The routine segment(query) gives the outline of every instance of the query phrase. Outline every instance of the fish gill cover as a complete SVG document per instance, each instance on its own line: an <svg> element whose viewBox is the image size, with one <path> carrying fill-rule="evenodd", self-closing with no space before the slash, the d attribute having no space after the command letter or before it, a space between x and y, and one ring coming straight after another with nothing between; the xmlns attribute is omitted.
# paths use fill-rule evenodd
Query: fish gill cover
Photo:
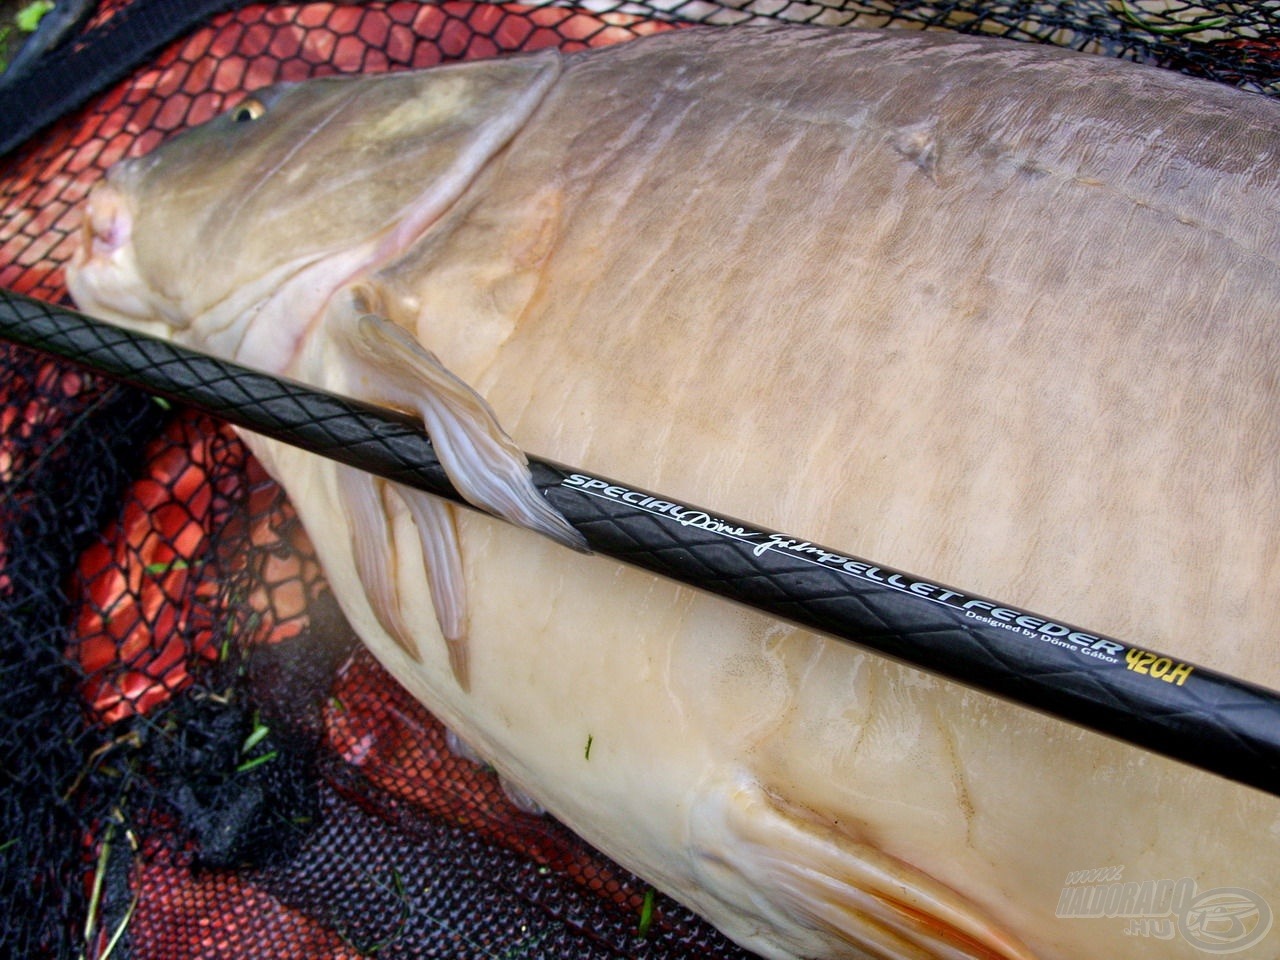
<svg viewBox="0 0 1280 960"><path fill-rule="evenodd" d="M744 953L684 909L594 853L555 822L520 811L505 797L493 774L450 752L442 728L358 647L329 597L311 548L287 501L229 429L16 347L2 347L0 391L0 899L7 906L0 955L20 957L744 957ZM1167 66L1272 95L1280 94L1280 15L1272 5L1164 2L988 3L584 0L580 5L444 2L250 4L211 0L106 0L82 5L83 20L35 65L0 86L8 154L0 163L0 285L53 301L65 298L62 273L78 223L77 204L105 168L217 113L265 84L326 74L395 70L550 46L579 50L693 23L733 24L755 19L863 26L935 27L1046 42ZM1 30L28 4L0 4Z"/></svg>

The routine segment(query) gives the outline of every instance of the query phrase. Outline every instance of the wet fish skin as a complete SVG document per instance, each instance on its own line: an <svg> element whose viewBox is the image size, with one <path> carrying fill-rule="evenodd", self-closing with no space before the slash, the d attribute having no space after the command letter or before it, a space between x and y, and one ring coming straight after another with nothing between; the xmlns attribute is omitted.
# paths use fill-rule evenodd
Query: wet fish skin
<svg viewBox="0 0 1280 960"><path fill-rule="evenodd" d="M528 449L822 541L1279 687L1271 630L1279 603L1275 343L1267 321L1280 295L1280 107L1263 99L1138 67L972 38L794 29L689 32L599 52L270 91L252 124L228 117L114 174L96 199L71 288L90 311L356 395L413 406L395 360L358 361L360 317L408 331ZM300 510L352 625L391 671L515 784L589 840L766 957L1202 957L1192 942L1124 935L1124 920L1056 916L1071 872L1118 865L1132 883L1193 876L1200 889L1245 888L1279 909L1280 806L1274 799L612 564L465 513L452 518L464 581L469 691L437 627L422 539L414 500L374 487L353 498L340 468L251 437ZM365 503L358 546L379 535L391 560L381 572L356 558L349 518L353 500Z"/></svg>

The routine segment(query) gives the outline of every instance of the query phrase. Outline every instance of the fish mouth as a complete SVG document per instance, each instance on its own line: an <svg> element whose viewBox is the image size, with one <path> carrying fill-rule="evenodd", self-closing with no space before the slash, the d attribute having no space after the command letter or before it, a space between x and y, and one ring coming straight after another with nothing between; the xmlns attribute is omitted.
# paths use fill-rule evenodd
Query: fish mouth
<svg viewBox="0 0 1280 960"><path fill-rule="evenodd" d="M81 246L78 253L85 260L105 259L110 260L129 240L132 230L132 215L121 192L107 181L100 181L91 190L85 203L85 212L81 228Z"/></svg>
<svg viewBox="0 0 1280 960"><path fill-rule="evenodd" d="M67 287L79 308L100 318L148 333L163 335L177 324L157 304L151 290L139 273L132 241L135 221L135 212L126 193L107 179L94 185L84 203L77 244L68 263L66 275Z"/></svg>

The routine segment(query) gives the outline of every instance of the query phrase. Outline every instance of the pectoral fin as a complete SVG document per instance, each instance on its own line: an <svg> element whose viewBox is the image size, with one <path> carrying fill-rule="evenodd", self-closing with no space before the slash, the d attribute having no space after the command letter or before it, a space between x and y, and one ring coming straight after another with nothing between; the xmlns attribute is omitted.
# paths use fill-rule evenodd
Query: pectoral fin
<svg viewBox="0 0 1280 960"><path fill-rule="evenodd" d="M427 494L394 484L393 488L409 509L418 532L431 596L438 623L446 643L453 675L463 689L468 690L470 685L465 584L453 510L448 504Z"/></svg>
<svg viewBox="0 0 1280 960"><path fill-rule="evenodd" d="M584 538L544 499L533 484L526 457L502 429L487 402L454 374L405 330L375 313L360 314L346 334L353 347L377 370L379 400L417 410L447 474L460 493L473 504L579 551L587 549Z"/></svg>
<svg viewBox="0 0 1280 960"><path fill-rule="evenodd" d="M350 521L352 547L356 570L374 613L381 625L403 650L415 660L421 660L417 645L401 614L396 585L395 557L390 526L384 498L385 481L347 466L337 466L337 479L340 499Z"/></svg>
<svg viewBox="0 0 1280 960"><path fill-rule="evenodd" d="M514 523L542 533L574 549L586 551L585 539L544 499L533 484L526 457L500 427L489 405L405 330L369 309L377 306L377 291L356 284L334 299L326 318L328 330L347 347L351 362L350 388L365 400L418 411L449 479L467 500ZM383 498L395 494L409 508L418 532L433 604L448 650L452 672L463 689L469 689L466 600L461 552L451 507L422 492L365 477L347 468L340 468L340 484L357 534L353 542L359 575L382 625L412 657L420 658L412 635L406 630L395 594L394 556Z"/></svg>
<svg viewBox="0 0 1280 960"><path fill-rule="evenodd" d="M430 592L438 623L447 645L452 672L462 689L469 690L469 657L467 653L465 583L452 507L432 496L388 482L346 466L337 467L339 494L351 522L353 552L357 573L377 619L399 646L415 660L422 661L417 643L404 618L399 601L393 530L389 522L388 499L397 496L409 510L418 533Z"/></svg>
<svg viewBox="0 0 1280 960"><path fill-rule="evenodd" d="M752 903L761 914L777 913L784 928L798 922L819 932L824 942L853 944L871 956L885 960L1035 960L1034 955L975 904L925 872L851 836L811 812L789 809L753 783L734 784L696 809L694 823L695 844L708 874L735 873L750 886Z"/></svg>

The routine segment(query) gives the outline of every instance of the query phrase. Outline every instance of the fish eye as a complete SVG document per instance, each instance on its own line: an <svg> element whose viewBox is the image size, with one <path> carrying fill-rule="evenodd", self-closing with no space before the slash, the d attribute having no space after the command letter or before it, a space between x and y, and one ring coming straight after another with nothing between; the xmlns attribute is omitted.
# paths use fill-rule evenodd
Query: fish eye
<svg viewBox="0 0 1280 960"><path fill-rule="evenodd" d="M266 106L259 100L255 98L248 98L235 107L231 112L231 118L234 123L252 122L266 113Z"/></svg>

